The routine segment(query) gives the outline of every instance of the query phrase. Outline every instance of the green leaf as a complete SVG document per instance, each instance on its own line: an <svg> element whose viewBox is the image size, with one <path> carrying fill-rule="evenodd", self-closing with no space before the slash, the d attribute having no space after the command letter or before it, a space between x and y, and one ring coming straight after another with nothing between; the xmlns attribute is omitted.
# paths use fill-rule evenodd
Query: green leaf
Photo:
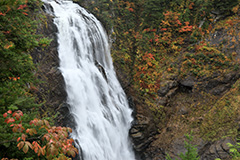
<svg viewBox="0 0 240 160"><path fill-rule="evenodd" d="M11 143L5 143L3 144L7 149L9 147Z"/></svg>

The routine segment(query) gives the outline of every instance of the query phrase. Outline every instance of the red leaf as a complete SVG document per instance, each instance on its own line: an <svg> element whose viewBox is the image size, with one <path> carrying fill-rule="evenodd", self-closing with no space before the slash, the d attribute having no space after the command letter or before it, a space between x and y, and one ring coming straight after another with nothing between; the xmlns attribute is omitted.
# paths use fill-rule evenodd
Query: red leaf
<svg viewBox="0 0 240 160"><path fill-rule="evenodd" d="M4 112L3 117L6 118L8 114L6 112L5 114Z"/></svg>
<svg viewBox="0 0 240 160"><path fill-rule="evenodd" d="M7 14L0 12L0 15L5 16Z"/></svg>
<svg viewBox="0 0 240 160"><path fill-rule="evenodd" d="M8 110L7 113L12 114L12 111L10 110Z"/></svg>
<svg viewBox="0 0 240 160"><path fill-rule="evenodd" d="M23 112L20 110L18 110L19 115L22 116L23 116Z"/></svg>
<svg viewBox="0 0 240 160"><path fill-rule="evenodd" d="M9 123L15 122L16 121L12 118L8 118L4 121L8 124Z"/></svg>
<svg viewBox="0 0 240 160"><path fill-rule="evenodd" d="M12 129L12 130L15 134L18 130L17 126L15 125Z"/></svg>
<svg viewBox="0 0 240 160"><path fill-rule="evenodd" d="M17 113L15 111L12 116L15 117Z"/></svg>

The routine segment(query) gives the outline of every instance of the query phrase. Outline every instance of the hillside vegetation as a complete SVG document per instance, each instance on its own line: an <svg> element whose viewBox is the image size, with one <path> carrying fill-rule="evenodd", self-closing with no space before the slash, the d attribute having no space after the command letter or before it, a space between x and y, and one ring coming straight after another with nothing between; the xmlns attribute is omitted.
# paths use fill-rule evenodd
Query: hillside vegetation
<svg viewBox="0 0 240 160"><path fill-rule="evenodd" d="M135 104L136 116L136 125L133 126L134 130L133 137L135 145L135 149L140 152L143 158L149 157L153 159L161 154L159 150L164 153L169 152L176 156L174 148L176 140L180 139L187 133L192 132L196 139L201 139L201 143L205 144L201 151L204 155L207 149L218 140L228 137L236 138L238 134L239 124L239 66L240 51L239 48L239 38L240 34L239 29L239 0L177 0L173 1L159 0L145 0L141 1L129 0L128 1L122 0L114 1L110 0L94 1L87 1L75 0L95 14L103 23L109 34L112 42L112 54L116 70L124 88L128 95L131 96ZM140 125L142 117L151 120L145 128ZM222 158L216 152L216 157L207 159ZM139 138L137 135L144 135Z"/></svg>

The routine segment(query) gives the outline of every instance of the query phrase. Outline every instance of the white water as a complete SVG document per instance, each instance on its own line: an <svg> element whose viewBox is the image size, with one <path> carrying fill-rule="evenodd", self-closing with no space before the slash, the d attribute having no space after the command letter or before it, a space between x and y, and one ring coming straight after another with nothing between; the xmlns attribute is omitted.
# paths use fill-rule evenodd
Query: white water
<svg viewBox="0 0 240 160"><path fill-rule="evenodd" d="M79 143L80 155L84 160L133 160L135 159L128 136L128 132L130 128L132 119L131 114L126 97L116 77L111 58L109 49L107 36L103 28L100 23L92 14L88 13L85 9L70 1L58 0L43 0L44 2L49 4L52 6L55 17L54 22L58 29L58 40L59 46L58 50L60 61L60 69L65 80L67 95L68 93L68 103L70 106L70 111L74 118L77 124L71 136L74 139Z"/></svg>

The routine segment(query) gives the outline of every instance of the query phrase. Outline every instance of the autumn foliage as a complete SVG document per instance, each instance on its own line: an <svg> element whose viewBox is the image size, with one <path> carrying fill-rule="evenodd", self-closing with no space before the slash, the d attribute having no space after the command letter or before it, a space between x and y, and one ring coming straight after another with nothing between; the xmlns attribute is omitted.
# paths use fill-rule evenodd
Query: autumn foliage
<svg viewBox="0 0 240 160"><path fill-rule="evenodd" d="M69 135L67 134L72 132L71 128L65 127L59 127L51 126L47 120L34 119L29 122L29 124L33 127L31 128L24 128L22 124L23 123L21 117L22 119L23 114L20 110L13 112L10 110L3 114L3 116L5 119L5 123L7 123L14 133L18 132L22 135L15 140L18 142L17 146L19 150L22 150L26 154L29 150L33 150L37 156L41 156L45 157L50 160L51 159L57 159L61 160L68 159L67 156L75 157L78 152L77 147L76 149L73 145L73 139L69 138L68 139ZM44 134L40 135L38 133L39 130L44 130Z"/></svg>

